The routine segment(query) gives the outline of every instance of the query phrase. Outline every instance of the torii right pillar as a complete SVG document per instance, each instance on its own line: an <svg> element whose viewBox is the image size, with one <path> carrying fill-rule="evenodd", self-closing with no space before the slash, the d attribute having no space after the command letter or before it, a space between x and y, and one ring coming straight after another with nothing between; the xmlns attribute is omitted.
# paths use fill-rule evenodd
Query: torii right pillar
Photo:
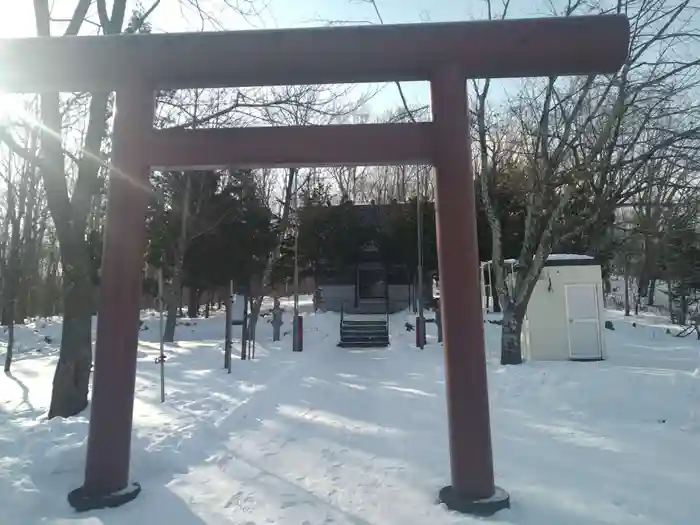
<svg viewBox="0 0 700 525"><path fill-rule="evenodd" d="M459 67L444 66L431 80L431 96L435 145L437 237L441 288L441 309L443 330L452 485L442 488L438 498L450 509L466 513L487 516L510 506L508 493L495 486L492 455L482 313L480 292L474 185L465 74Z"/></svg>
<svg viewBox="0 0 700 525"><path fill-rule="evenodd" d="M443 332L450 454L451 484L440 490L439 500L452 510L475 515L488 516L511 505L508 493L495 485L492 452L481 295L480 291L475 192L466 83L470 68L446 61L437 65L431 77L431 94L434 142L433 147L436 172L436 211ZM596 71L613 71L619 67L627 53L629 26L625 17L601 19L608 24L615 45L609 54L602 49L582 51L575 56L557 49L546 51L533 56L532 64L525 61L513 63L506 54L502 62L497 58L500 50L483 59L484 63L490 63L494 77L514 76L510 70L518 68L522 75L537 76L561 74L590 74ZM498 75L500 68L511 73Z"/></svg>

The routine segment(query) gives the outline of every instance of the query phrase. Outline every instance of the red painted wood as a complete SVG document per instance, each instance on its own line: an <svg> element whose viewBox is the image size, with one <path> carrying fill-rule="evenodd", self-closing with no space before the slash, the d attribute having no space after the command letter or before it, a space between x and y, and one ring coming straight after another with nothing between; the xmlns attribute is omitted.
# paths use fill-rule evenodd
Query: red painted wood
<svg viewBox="0 0 700 525"><path fill-rule="evenodd" d="M144 161L146 144L143 139L152 125L154 108L154 93L137 85L117 92L112 154L113 168L110 172L106 224L102 262L90 422L86 462L85 489L92 493L107 494L123 489L128 483L139 323L143 261L146 244L146 230L145 217L149 200L151 196L148 164Z"/></svg>
<svg viewBox="0 0 700 525"><path fill-rule="evenodd" d="M128 72L145 85L168 88L379 82L398 80L427 80L440 64L458 65L464 75L471 78L538 76L615 72L627 55L630 25L623 15L557 18L390 25L168 34L10 39L0 39L0 90L23 92L52 91L107 91L117 89L130 81Z"/></svg>
<svg viewBox="0 0 700 525"><path fill-rule="evenodd" d="M148 163L154 167L180 168L229 167L255 167L359 165L431 164L433 159L432 123L402 124L383 124L242 128L194 130L174 129L153 132L147 150Z"/></svg>
<svg viewBox="0 0 700 525"><path fill-rule="evenodd" d="M480 283L478 279L479 270L473 166L470 144L466 82L458 68L447 67L436 75L431 83L431 94L435 133L436 201L436 217L441 297L440 297L444 346L452 484L456 491L474 499L490 497L494 492L494 478L491 447L490 424Z"/></svg>

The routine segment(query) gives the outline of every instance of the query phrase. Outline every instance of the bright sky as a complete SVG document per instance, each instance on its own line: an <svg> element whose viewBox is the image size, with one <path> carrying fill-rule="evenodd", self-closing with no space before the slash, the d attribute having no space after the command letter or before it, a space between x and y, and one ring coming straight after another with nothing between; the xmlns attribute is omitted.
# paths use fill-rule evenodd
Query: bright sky
<svg viewBox="0 0 700 525"><path fill-rule="evenodd" d="M340 21L357 23L378 22L372 5L361 0L197 0L201 5L218 20L222 27L215 27L210 23L204 23L191 6L195 0L162 0L150 19L156 32L191 31L221 29L282 28L325 25L330 21ZM402 23L428 21L447 21L466 20L485 17L485 2L481 0L376 0L385 23ZM32 1L2 0L0 4L0 37L35 36ZM379 113L401 106L396 88L390 84L370 103L372 112ZM428 83L404 84L405 91L410 103L428 104ZM536 4L544 5L540 1L512 0L511 16L531 16L537 13ZM78 0L52 0L54 19L68 19ZM240 5L253 4L266 7L260 16L244 19L228 6L236 3ZM154 0L140 0L139 4L149 7ZM56 33L60 35L60 24L56 24ZM133 7L138 1L128 0ZM501 84L504 89L509 84ZM93 30L88 26L87 31Z"/></svg>

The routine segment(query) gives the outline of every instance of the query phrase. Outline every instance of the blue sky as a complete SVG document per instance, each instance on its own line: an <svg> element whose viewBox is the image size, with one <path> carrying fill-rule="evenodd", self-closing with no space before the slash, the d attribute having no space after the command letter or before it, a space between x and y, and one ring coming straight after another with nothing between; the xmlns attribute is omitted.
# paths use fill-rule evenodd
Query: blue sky
<svg viewBox="0 0 700 525"><path fill-rule="evenodd" d="M325 25L329 22L379 23L372 4L362 0L268 0L268 7L259 19L245 21L234 15L224 16L227 27L244 29L253 26L263 28L282 28ZM486 0L376 0L385 23L403 23L459 21L486 18ZM385 85L379 94L373 98L368 108L371 113L377 115L402 106L401 100L394 84ZM179 7L162 9L154 22L172 28L176 25L189 30L199 27L200 20L183 16ZM510 17L526 17L545 12L545 0L511 0ZM410 104L429 104L429 86L427 82L415 83L402 83L404 92ZM496 81L492 92L495 98L503 97L506 88L515 89L519 81ZM204 0L211 5L219 4L221 0ZM162 0L177 5L181 0ZM494 7L500 4L500 0L493 0Z"/></svg>
<svg viewBox="0 0 700 525"><path fill-rule="evenodd" d="M378 22L373 6L369 3L362 0L318 0L314 1L284 0L271 0L271 10L274 27L295 27L309 25L321 25L327 21L351 21L357 23L369 22L374 23ZM402 23L460 21L487 18L486 2L482 0L376 0L385 23ZM375 114L380 113L387 109L401 107L401 102L395 85L388 85L370 102L370 110ZM410 104L427 104L429 100L429 86L427 82L403 84L404 91ZM539 1L511 0L510 17L527 17L537 14ZM499 81L494 83L493 95L502 96L507 88L515 88L519 81ZM500 0L494 0L494 6L500 5ZM538 9L541 14L544 9Z"/></svg>
<svg viewBox="0 0 700 525"><path fill-rule="evenodd" d="M244 29L257 28L283 28L325 25L329 22L379 23L372 4L361 0L267 0L268 7L259 18L244 20L227 9L219 18L227 28ZM486 17L486 2L482 0L376 0L385 23L401 23L461 21ZM201 21L191 13L183 15L181 0L161 0L166 3L153 20L157 30L192 30L200 27ZM395 84L388 84L370 102L368 110L376 116L402 106ZM427 82L401 84L409 104L429 104L429 86ZM510 17L525 17L544 12L543 8L537 9L537 3L544 7L544 1L511 0ZM519 81L497 81L492 92L496 98L502 97L506 88L514 89ZM213 11L221 0L200 0L201 4L209 5ZM500 4L499 0L495 0L494 5Z"/></svg>
<svg viewBox="0 0 700 525"><path fill-rule="evenodd" d="M338 20L377 21L375 14L371 5L357 0L319 0L315 2L295 2L291 0L273 0L273 9L280 24L287 25L288 20L291 25L303 25L305 21L320 18ZM468 6L471 2L467 0L378 0L378 4L386 23L395 23L418 22L423 20L440 21L457 20L469 18ZM303 7L299 8L300 3Z"/></svg>
<svg viewBox="0 0 700 525"><path fill-rule="evenodd" d="M199 4L215 15L225 29L282 28L324 25L329 21L345 21L378 23L377 17L371 5L360 0L232 0L199 0ZM485 2L481 0L376 0L386 23L395 23L452 21L485 18ZM155 31L195 31L202 28L201 20L192 9L182 6L188 4L188 0L162 0L152 19ZM32 2L13 0L1 0L0 5L0 37L34 36ZM375 114L401 106L396 87L389 84L372 102L369 109ZM511 16L531 16L537 13L545 13L544 1L512 0ZM260 17L244 20L225 4L242 3L250 1L267 7ZM405 91L410 103L428 104L428 83L404 84ZM53 0L54 18L67 18L72 12L77 0ZM141 5L150 6L153 0L140 0ZM204 29L216 29L206 23ZM136 5L137 0L131 0L132 7Z"/></svg>

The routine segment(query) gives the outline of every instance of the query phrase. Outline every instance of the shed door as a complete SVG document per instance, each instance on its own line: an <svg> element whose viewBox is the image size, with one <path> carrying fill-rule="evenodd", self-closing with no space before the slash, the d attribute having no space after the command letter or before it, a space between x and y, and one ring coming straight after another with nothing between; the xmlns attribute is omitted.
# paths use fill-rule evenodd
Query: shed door
<svg viewBox="0 0 700 525"><path fill-rule="evenodd" d="M571 359L596 359L602 357L602 352L600 336L598 291L596 285L566 285L565 289L568 326L569 351Z"/></svg>

